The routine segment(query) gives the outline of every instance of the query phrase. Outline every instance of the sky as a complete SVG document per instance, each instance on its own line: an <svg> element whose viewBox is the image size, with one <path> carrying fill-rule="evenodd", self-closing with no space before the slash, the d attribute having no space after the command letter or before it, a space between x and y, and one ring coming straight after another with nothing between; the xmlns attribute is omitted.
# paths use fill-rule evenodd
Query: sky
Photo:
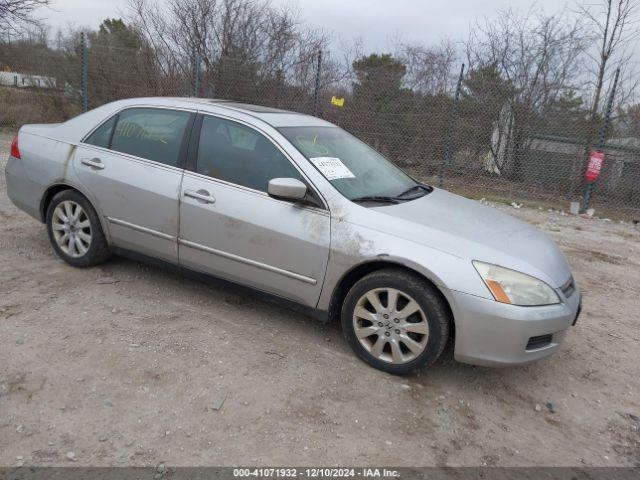
<svg viewBox="0 0 640 480"><path fill-rule="evenodd" d="M305 24L314 28L319 28L334 35L336 48L342 44L349 45L356 39L361 39L365 52L389 50L398 40L411 43L434 44L447 37L454 41L463 40L474 22L484 17L491 18L501 9L512 7L525 11L535 6L536 11L543 10L550 14L563 9L563 0L435 0L271 0L276 5L296 8ZM52 0L52 6L40 12L39 16L46 19L53 29L63 28L70 23L78 27L97 28L104 18L124 16L127 10L127 0Z"/></svg>
<svg viewBox="0 0 640 480"><path fill-rule="evenodd" d="M526 11L534 4L548 12L554 12L562 9L562 0L479 0L320 0L297 0L298 8L302 18L311 26L319 27L334 34L348 43L355 38L361 38L365 50L385 50L399 39L409 43L433 44L448 36L453 42L465 39L471 25L485 16L489 18L496 15L499 10L511 7ZM288 5L290 0L276 0L276 4Z"/></svg>

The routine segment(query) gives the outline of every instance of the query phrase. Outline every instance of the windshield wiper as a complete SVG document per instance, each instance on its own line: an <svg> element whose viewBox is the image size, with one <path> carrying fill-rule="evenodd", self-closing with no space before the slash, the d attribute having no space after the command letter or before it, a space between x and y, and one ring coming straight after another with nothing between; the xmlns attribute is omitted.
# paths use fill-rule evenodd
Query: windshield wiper
<svg viewBox="0 0 640 480"><path fill-rule="evenodd" d="M401 200L394 197L386 196L363 196L361 197L357 197L350 200L356 203L367 202L387 203L396 204L400 202Z"/></svg>
<svg viewBox="0 0 640 480"><path fill-rule="evenodd" d="M419 189L425 192L425 195L433 191L433 187L423 184L418 184L411 187L397 196L361 196L350 200L357 203L362 202L372 202L396 204L412 200L424 195L414 196L415 197L402 198L406 195L414 191Z"/></svg>
<svg viewBox="0 0 640 480"><path fill-rule="evenodd" d="M433 187L423 184L416 184L405 191L399 194L396 198L402 197L414 191L419 189L424 191L426 195L427 194L433 192Z"/></svg>

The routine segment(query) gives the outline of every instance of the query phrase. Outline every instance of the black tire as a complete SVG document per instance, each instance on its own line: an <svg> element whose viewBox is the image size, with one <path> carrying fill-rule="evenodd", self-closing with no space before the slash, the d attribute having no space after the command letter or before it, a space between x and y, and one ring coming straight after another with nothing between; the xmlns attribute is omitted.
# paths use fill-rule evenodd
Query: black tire
<svg viewBox="0 0 640 480"><path fill-rule="evenodd" d="M344 336L358 357L375 368L388 373L399 375L405 375L432 364L437 360L444 349L449 336L450 314L448 307L440 295L429 282L416 275L401 269L391 268L373 272L367 275L354 284L345 297L341 312L341 320ZM356 335L353 318L354 312L358 302L366 293L373 289L395 288L408 295L416 301L422 310L429 328L425 346L423 351L413 359L404 363L392 363L375 357L362 345Z"/></svg>
<svg viewBox="0 0 640 480"><path fill-rule="evenodd" d="M56 254L63 260L74 267L83 268L93 266L101 263L108 259L110 253L106 239L102 230L98 216L90 202L81 194L74 190L64 190L53 197L47 209L46 216L46 226L49 239ZM53 220L56 207L66 201L70 201L74 202L82 207L90 224L91 241L86 252L80 256L72 256L65 252L58 244L54 235L53 226Z"/></svg>

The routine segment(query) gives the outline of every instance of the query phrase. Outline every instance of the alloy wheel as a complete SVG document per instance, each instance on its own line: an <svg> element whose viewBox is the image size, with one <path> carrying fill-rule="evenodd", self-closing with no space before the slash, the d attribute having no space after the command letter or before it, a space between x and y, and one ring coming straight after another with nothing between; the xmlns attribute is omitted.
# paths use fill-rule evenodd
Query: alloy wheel
<svg viewBox="0 0 640 480"><path fill-rule="evenodd" d="M52 220L52 229L55 240L60 249L66 254L72 257L76 258L84 256L88 251L91 245L92 239L92 235L90 219L85 211L77 202L66 200L57 205L54 210Z"/></svg>
<svg viewBox="0 0 640 480"><path fill-rule="evenodd" d="M416 301L409 295L397 289L391 288L377 288L366 293L357 301L353 316L353 325L356 337L369 354L378 359L393 364L404 364L417 358L426 348L429 336L429 326L424 311Z"/></svg>

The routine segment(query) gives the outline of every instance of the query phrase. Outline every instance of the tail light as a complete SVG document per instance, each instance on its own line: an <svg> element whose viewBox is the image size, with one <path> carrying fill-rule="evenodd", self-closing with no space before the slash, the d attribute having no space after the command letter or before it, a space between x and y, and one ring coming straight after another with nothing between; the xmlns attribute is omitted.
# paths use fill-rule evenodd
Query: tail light
<svg viewBox="0 0 640 480"><path fill-rule="evenodd" d="M17 133L11 144L10 153L11 156L16 158L21 160L21 156L18 144L18 137Z"/></svg>

